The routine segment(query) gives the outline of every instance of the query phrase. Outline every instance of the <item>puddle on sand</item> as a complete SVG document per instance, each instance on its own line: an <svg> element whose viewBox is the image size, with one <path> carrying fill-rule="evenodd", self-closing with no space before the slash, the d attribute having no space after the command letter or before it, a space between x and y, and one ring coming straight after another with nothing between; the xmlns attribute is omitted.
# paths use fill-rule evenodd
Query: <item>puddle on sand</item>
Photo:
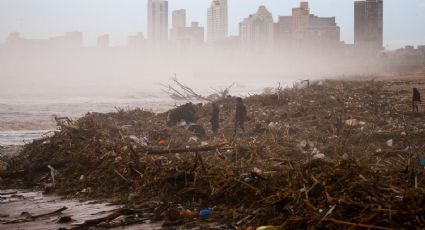
<svg viewBox="0 0 425 230"><path fill-rule="evenodd" d="M120 206L110 204L102 202L95 202L91 201L81 202L75 199L63 199L57 196L43 195L42 192L32 191L0 190L0 218L0 229L18 229L23 230L25 229L38 230L66 228L70 228L77 224L82 223L86 220L104 217L120 207ZM13 220L23 218L19 215L23 212L27 212L33 215L45 214L62 208L63 207L68 207L61 214L57 215L43 217L35 220L35 221L11 224L3 224L6 222ZM119 227L113 229L131 230L142 229L161 229L161 223L148 224L141 224ZM62 216L71 216L75 221L65 224L57 223L57 220Z"/></svg>

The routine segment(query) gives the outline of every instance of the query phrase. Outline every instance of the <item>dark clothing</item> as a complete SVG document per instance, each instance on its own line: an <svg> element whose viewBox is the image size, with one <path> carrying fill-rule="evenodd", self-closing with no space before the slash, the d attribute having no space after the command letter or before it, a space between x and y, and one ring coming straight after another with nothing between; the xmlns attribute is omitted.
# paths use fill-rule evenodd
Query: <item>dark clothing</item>
<svg viewBox="0 0 425 230"><path fill-rule="evenodd" d="M416 101L421 102L421 96L419 92L420 91L414 91L413 94L412 101Z"/></svg>
<svg viewBox="0 0 425 230"><path fill-rule="evenodd" d="M205 129L201 126L197 124L193 123L192 123L187 126L187 128L188 130L194 132L196 136L200 137L204 137L206 134Z"/></svg>
<svg viewBox="0 0 425 230"><path fill-rule="evenodd" d="M210 122L211 122L212 131L215 133L217 133L219 128L219 118L220 108L215 104L213 104L212 109L212 114Z"/></svg>
<svg viewBox="0 0 425 230"><path fill-rule="evenodd" d="M245 106L242 101L238 101L236 105L235 123L235 129L240 128L244 130L244 124L246 119L247 111L246 107Z"/></svg>
<svg viewBox="0 0 425 230"><path fill-rule="evenodd" d="M412 102L412 111L417 112L419 111L419 105L421 102L421 97L419 92L416 87L415 89L414 87L413 91Z"/></svg>
<svg viewBox="0 0 425 230"><path fill-rule="evenodd" d="M195 113L196 113L195 109L192 103L188 103L174 109L169 112L169 118L168 116L167 126L171 126L175 125L182 120L186 122L187 123L195 123L196 121Z"/></svg>

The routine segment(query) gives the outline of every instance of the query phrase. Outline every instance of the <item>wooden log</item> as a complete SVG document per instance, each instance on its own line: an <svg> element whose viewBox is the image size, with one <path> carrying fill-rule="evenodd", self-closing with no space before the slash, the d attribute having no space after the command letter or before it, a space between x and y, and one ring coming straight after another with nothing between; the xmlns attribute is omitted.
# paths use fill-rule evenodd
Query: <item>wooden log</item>
<svg viewBox="0 0 425 230"><path fill-rule="evenodd" d="M327 218L323 220L326 221L332 222L338 224L350 226L357 227L365 228L370 229L387 230L395 230L394 228L390 228L377 226L365 224L355 223L344 221L337 220L332 218Z"/></svg>
<svg viewBox="0 0 425 230"><path fill-rule="evenodd" d="M90 227L96 226L99 224L103 222L109 222L123 215L127 215L138 214L142 213L142 210L138 209L132 209L124 208L120 208L114 212L104 217L99 218L95 219L87 220L83 223L71 229L73 230L86 229Z"/></svg>
<svg viewBox="0 0 425 230"><path fill-rule="evenodd" d="M59 209L51 212L37 215L31 215L31 214L27 212L24 212L20 215L25 215L26 217L24 218L12 220L4 223L2 224L13 224L17 223L28 222L33 221L39 218L48 216L60 214L63 211L67 209L67 207L63 207Z"/></svg>
<svg viewBox="0 0 425 230"><path fill-rule="evenodd" d="M154 155L171 154L182 153L201 152L214 151L218 149L222 150L226 150L233 149L233 147L225 147L224 148L225 144L219 144L221 145L207 146L195 147L191 148L171 149L159 149L149 148L141 151L149 155Z"/></svg>

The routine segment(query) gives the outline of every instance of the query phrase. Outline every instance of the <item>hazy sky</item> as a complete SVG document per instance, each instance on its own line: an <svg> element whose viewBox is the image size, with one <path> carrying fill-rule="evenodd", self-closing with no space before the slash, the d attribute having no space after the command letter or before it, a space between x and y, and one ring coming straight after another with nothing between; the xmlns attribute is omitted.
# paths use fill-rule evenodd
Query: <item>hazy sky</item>
<svg viewBox="0 0 425 230"><path fill-rule="evenodd" d="M146 32L146 20L147 16L146 7L147 0L0 0L0 44L4 41L10 32L19 31L24 37L33 38L45 38L64 34L69 31L80 31L84 33L85 45L94 45L97 36L107 33L111 35L111 41L112 45L126 44L128 34L139 32ZM389 48L395 48L409 44L425 44L425 0L384 0L384 44ZM265 5L272 13L276 22L279 15L291 15L291 9L299 4L299 0L229 0L229 19L230 33L234 35L238 34L238 23L249 14L254 13L259 5ZM312 13L321 16L336 16L337 22L341 28L341 39L348 43L353 42L353 0L309 0ZM187 9L188 22L199 21L204 27L206 24L206 10L212 0L169 0L169 11L182 8Z"/></svg>

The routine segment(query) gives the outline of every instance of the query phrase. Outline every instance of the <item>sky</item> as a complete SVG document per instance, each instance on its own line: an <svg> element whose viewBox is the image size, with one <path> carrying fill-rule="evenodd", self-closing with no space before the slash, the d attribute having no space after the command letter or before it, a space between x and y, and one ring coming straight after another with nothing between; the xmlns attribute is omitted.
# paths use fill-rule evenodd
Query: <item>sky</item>
<svg viewBox="0 0 425 230"><path fill-rule="evenodd" d="M61 35L70 31L80 31L84 33L84 45L95 45L96 37L105 34L111 34L111 45L124 45L127 41L127 36L142 32L146 34L147 22L147 0L0 0L0 43L4 42L10 32L20 32L23 37L30 38L44 38ZM384 45L390 49L402 47L409 44L414 45L425 44L425 0L384 0ZM238 24L242 19L255 12L259 5L265 5L273 15L275 20L280 16L291 14L291 9L299 5L299 0L229 0L229 30L231 35L238 35ZM354 18L353 5L353 0L309 0L311 13L324 17L335 16L338 24L341 28L341 39L347 43L353 43L353 22ZM206 26L206 12L212 0L169 0L169 11L180 9L187 9L187 22L198 21L202 26Z"/></svg>

